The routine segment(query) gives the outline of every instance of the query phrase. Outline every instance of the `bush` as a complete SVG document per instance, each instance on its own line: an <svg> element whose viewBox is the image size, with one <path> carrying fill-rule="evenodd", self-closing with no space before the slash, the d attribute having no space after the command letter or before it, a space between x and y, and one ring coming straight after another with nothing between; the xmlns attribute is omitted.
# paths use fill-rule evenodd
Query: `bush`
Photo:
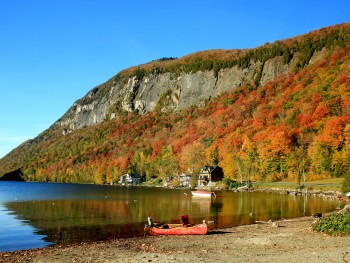
<svg viewBox="0 0 350 263"><path fill-rule="evenodd" d="M350 214L347 212L344 212L340 213L334 213L320 219L315 223L311 226L314 231L321 232L331 235L350 235Z"/></svg>
<svg viewBox="0 0 350 263"><path fill-rule="evenodd" d="M236 181L229 178L224 178L223 180L225 185L227 189L232 189L237 188L239 187L239 183Z"/></svg>
<svg viewBox="0 0 350 263"><path fill-rule="evenodd" d="M227 189L237 189L239 187L245 186L248 184L244 183L240 183L235 180L233 180L229 178L224 178L223 181ZM248 187L252 187L252 183L250 181Z"/></svg>
<svg viewBox="0 0 350 263"><path fill-rule="evenodd" d="M162 185L161 184L163 180L161 178L157 178L151 183L156 186Z"/></svg>

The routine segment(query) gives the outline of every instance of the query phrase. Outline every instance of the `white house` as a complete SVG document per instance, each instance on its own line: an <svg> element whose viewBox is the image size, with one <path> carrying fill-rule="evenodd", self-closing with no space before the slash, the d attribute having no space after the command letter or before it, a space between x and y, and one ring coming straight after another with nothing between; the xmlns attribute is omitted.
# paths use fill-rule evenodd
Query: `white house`
<svg viewBox="0 0 350 263"><path fill-rule="evenodd" d="M123 185L128 184L137 185L135 184L140 184L141 182L141 176L136 174L131 174L127 173L127 174L121 176L119 183Z"/></svg>

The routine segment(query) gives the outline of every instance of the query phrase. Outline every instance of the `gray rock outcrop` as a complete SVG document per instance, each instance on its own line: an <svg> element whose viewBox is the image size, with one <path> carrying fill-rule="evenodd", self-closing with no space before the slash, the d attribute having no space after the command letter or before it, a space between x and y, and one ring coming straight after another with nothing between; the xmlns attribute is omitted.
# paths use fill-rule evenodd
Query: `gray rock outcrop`
<svg viewBox="0 0 350 263"><path fill-rule="evenodd" d="M243 69L236 66L230 68L220 69L216 77L212 71L199 71L192 73L183 73L177 74L168 72L159 74L153 73L146 75L139 79L135 76L128 78L127 81L123 80L110 81L100 86L93 89L84 97L76 102L54 125L70 131L84 127L94 125L102 122L103 120L116 118L121 109L128 112L137 111L140 115L157 109L167 112L172 111L178 111L191 106L200 106L204 105L205 101L220 95L226 92L256 80L258 74L260 74L259 84L264 85L267 81L272 80L279 76L288 74L295 63L293 58L289 64L284 64L282 57L276 57L268 60L263 65L260 61L254 62L252 60L248 67Z"/></svg>

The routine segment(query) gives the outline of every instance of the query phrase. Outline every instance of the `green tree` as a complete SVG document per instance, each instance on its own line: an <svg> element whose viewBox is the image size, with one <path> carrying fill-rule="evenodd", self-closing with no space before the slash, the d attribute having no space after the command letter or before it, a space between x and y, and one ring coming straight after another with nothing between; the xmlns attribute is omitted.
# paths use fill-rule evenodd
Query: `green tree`
<svg viewBox="0 0 350 263"><path fill-rule="evenodd" d="M33 181L35 177L35 169L31 167L29 168L24 171L24 175L26 179L26 180L31 181Z"/></svg>
<svg viewBox="0 0 350 263"><path fill-rule="evenodd" d="M346 175L345 176L344 180L342 184L342 191L344 194L350 192L350 171L348 170Z"/></svg>
<svg viewBox="0 0 350 263"><path fill-rule="evenodd" d="M195 188L197 185L197 180L200 172L200 168L198 167L194 169L193 170L191 175L190 184L191 188Z"/></svg>
<svg viewBox="0 0 350 263"><path fill-rule="evenodd" d="M301 184L301 178L304 176L309 162L308 157L307 151L304 147L300 146L292 150L288 156L288 160L287 161L289 168L290 171L293 172L296 178L298 187L300 188Z"/></svg>

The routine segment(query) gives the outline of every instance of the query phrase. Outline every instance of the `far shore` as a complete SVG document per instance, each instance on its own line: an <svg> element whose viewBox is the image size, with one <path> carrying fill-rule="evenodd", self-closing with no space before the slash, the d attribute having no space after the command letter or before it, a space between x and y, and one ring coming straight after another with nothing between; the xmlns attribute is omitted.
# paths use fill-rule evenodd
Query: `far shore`
<svg viewBox="0 0 350 263"><path fill-rule="evenodd" d="M283 194L300 195L315 195L325 199L338 200L342 200L346 201L350 199L344 195L341 191L342 183L344 178L332 178L330 179L323 179L314 181L310 181L302 182L299 188L296 182L287 181L269 182L252 182L252 188L247 188L241 187L238 189L225 189L214 187L212 188L208 187L203 189L214 191L222 190L227 191L245 192L248 191L274 192L276 192ZM170 187L164 187L167 188L172 188Z"/></svg>

